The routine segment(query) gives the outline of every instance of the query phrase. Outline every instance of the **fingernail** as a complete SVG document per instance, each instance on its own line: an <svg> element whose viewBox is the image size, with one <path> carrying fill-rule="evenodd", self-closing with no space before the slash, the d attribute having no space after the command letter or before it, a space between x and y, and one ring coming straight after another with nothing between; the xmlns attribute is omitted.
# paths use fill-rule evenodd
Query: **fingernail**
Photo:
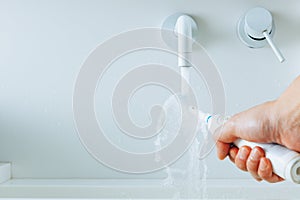
<svg viewBox="0 0 300 200"><path fill-rule="evenodd" d="M238 154L239 159L244 160L246 160L248 152L249 151L245 148L241 148L240 152Z"/></svg>
<svg viewBox="0 0 300 200"><path fill-rule="evenodd" d="M257 149L255 148L251 151L250 158L252 161L259 161L261 157L260 151Z"/></svg>
<svg viewBox="0 0 300 200"><path fill-rule="evenodd" d="M261 170L266 170L267 168L267 161L265 159L261 159L260 164L260 166L259 166Z"/></svg>

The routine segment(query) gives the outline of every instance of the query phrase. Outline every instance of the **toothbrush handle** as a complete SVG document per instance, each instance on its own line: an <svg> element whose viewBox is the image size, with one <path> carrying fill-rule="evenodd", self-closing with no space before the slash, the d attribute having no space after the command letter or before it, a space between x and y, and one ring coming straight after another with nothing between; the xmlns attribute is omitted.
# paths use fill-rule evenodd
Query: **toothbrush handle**
<svg viewBox="0 0 300 200"><path fill-rule="evenodd" d="M255 143L239 139L234 142L234 143L237 147L248 146L252 148L256 146L258 146L262 148L265 152L265 156L271 161L274 173L283 178L299 184L300 182L300 154L285 147L278 144L271 144Z"/></svg>

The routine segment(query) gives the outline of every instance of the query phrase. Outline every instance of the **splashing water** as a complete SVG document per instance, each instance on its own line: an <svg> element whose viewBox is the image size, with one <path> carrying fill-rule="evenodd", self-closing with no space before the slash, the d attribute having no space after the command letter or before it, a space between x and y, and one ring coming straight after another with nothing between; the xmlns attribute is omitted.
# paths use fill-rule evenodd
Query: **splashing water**
<svg viewBox="0 0 300 200"><path fill-rule="evenodd" d="M206 163L205 159L199 160L199 154L201 143L207 139L208 133L206 125L199 120L199 123L197 127L197 139L195 139L187 151L174 163L166 167L167 178L164 181L164 186L170 186L175 187L177 192L173 195L174 199L190 197L207 198L207 186L206 182L208 169ZM164 105L165 115L165 120L164 127L162 131L157 138L155 142L156 147L157 151L162 148L168 145L176 136L180 128L181 120L181 107L180 102L177 98L183 98L179 95L177 96L173 95L166 101ZM156 159L160 160L161 158L157 152Z"/></svg>

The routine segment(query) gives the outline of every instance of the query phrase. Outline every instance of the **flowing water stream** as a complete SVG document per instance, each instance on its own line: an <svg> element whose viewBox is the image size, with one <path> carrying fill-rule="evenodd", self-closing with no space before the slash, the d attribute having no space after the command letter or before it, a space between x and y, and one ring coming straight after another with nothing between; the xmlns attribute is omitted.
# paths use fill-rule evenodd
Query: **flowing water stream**
<svg viewBox="0 0 300 200"><path fill-rule="evenodd" d="M207 167L205 159L199 159L200 146L207 138L208 132L205 124L200 121L197 127L197 136L192 143L188 150L174 163L166 167L165 171L166 171L167 176L164 182L164 186L169 187L175 187L177 192L173 195L174 199L184 198L191 197L195 198L195 197L203 199L207 198L207 185L206 183L208 167ZM165 122L164 127L162 131L157 138L155 144L157 150L162 148L168 145L175 138L178 133L180 127L181 121L181 110L180 101L177 99L182 97L179 95L177 96L173 95L166 101L164 105L165 115ZM161 159L160 155L156 154L156 159Z"/></svg>

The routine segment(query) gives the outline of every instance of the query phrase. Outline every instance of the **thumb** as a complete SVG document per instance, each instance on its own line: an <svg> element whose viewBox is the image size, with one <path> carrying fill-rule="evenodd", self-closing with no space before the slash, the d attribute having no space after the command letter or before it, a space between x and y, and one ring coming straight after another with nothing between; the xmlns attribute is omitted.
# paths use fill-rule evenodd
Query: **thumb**
<svg viewBox="0 0 300 200"><path fill-rule="evenodd" d="M235 140L239 138L236 135L237 131L236 130L236 123L234 118L230 119L222 126L217 130L216 129L215 137L219 142L226 143L231 143L235 141Z"/></svg>
<svg viewBox="0 0 300 200"><path fill-rule="evenodd" d="M244 139L253 142L270 142L271 138L269 137L272 132L272 128L270 121L270 112L269 112L271 104L268 102L263 104L259 105L247 110L235 115L226 122L220 129L218 135L218 140L224 143L230 143L234 142L238 138Z"/></svg>

